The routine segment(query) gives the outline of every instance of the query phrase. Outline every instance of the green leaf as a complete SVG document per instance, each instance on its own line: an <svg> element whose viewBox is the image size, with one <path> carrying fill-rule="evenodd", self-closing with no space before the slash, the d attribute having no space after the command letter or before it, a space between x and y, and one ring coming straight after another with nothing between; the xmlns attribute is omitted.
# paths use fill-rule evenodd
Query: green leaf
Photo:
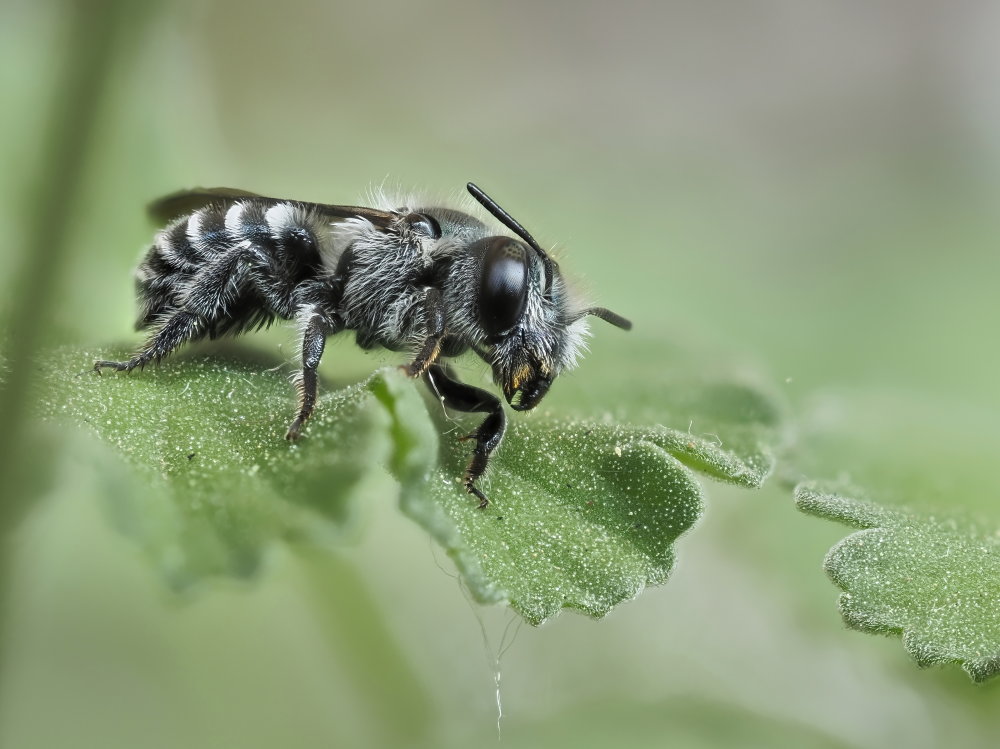
<svg viewBox="0 0 1000 749"><path fill-rule="evenodd" d="M481 482L492 503L483 511L459 483L469 456L467 445L446 437L441 444L441 467L427 484L404 491L403 510L427 528L454 560L474 596L482 602L506 601L532 624L538 624L567 606L596 617L606 614L614 605L637 596L646 584L664 583L674 563L673 543L702 514L702 489L688 469L656 442L656 433L592 423L550 421L538 425L512 424L500 453L494 460L488 479Z"/></svg>
<svg viewBox="0 0 1000 749"><path fill-rule="evenodd" d="M294 408L294 392L284 374L261 366L217 358L177 359L166 365L128 374L92 372L92 361L108 354L61 349L44 363L48 383L41 406L43 416L86 426L130 464L145 487L142 492L107 497L114 524L137 539L172 585L182 588L209 574L245 576L255 571L266 544L279 538L329 543L351 531L359 513L358 500L367 480L385 464L408 464L423 433L411 435L409 426L430 428L423 403L399 372L382 370L360 384L324 394L306 436L293 445L282 438ZM386 401L394 404L395 422L385 407Z"/></svg>
<svg viewBox="0 0 1000 749"><path fill-rule="evenodd" d="M92 354L62 350L48 362L43 414L84 424L131 465L146 487L142 492L111 493L108 498L117 526L138 539L172 583L181 587L209 574L247 575L255 569L265 544L279 538L335 543L355 525L359 494L388 467L402 485L402 509L426 528L450 553L474 596L482 602L507 602L535 625L568 606L599 617L648 586L666 581L674 562L674 542L696 522L703 510L703 492L691 469L744 486L760 486L774 465L769 443L779 431L776 410L750 387L720 384L665 388L660 395L681 431L658 425L620 425L610 418L569 420L546 413L514 415L504 443L481 484L494 501L484 512L460 484L472 448L457 439L482 417L462 414L463 428L428 396L433 421L417 386L395 370L380 371L360 384L339 390L321 389L320 403L302 441L290 446L282 437L295 400L285 376L265 366L216 358L180 359L128 375L90 372Z"/></svg>
<svg viewBox="0 0 1000 749"><path fill-rule="evenodd" d="M706 417L701 420L702 436L658 425L642 428L633 428L632 432L647 432L655 442L685 465L718 480L750 488L760 488L772 472L775 463L773 442L768 440L760 423L730 422ZM737 401L750 396L759 397L756 393L734 386L725 388L725 395ZM714 392L722 396L723 388L701 386L691 390L701 396Z"/></svg>
<svg viewBox="0 0 1000 749"><path fill-rule="evenodd" d="M757 488L771 471L780 423L776 407L750 387L720 383L707 385L688 382L684 388L661 388L659 399L670 407L665 415L686 426L696 423L710 433L701 435L657 425L620 425L608 418L599 421L559 419L548 413L514 415L502 446L481 485L492 503L482 512L459 483L469 458L469 447L455 438L470 431L468 424L459 425L437 404L431 405L442 435L439 468L425 487L404 487L403 510L427 528L454 560L474 597L481 602L506 601L528 621L536 625L567 607L598 617L639 594L646 585L665 583L674 563L674 542L696 522L703 510L703 491L690 468L724 481Z"/></svg>
<svg viewBox="0 0 1000 749"><path fill-rule="evenodd" d="M789 437L783 410L762 384L747 380L728 363L721 363L698 351L668 349L662 342L633 336L602 341L603 346L618 350L611 358L628 361L627 367L614 367L611 371L588 368L563 379L547 398L563 412L593 419L593 412L602 414L601 421L636 425L659 432L661 445L687 466L721 481L758 489L774 470L776 455L783 451Z"/></svg>
<svg viewBox="0 0 1000 749"><path fill-rule="evenodd" d="M1000 672L1000 535L995 528L986 530L959 518L883 507L872 501L851 498L819 485L808 483L796 487L796 505L806 513L835 520L860 529L836 545L826 557L825 568L832 580L845 591L840 598L841 611L848 626L867 632L902 635L904 647L921 666L958 662L976 682L986 680Z"/></svg>

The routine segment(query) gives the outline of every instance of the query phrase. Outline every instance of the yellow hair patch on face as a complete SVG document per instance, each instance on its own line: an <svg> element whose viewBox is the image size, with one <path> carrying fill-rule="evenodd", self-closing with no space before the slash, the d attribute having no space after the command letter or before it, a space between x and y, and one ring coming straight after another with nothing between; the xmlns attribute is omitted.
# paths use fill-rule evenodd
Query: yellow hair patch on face
<svg viewBox="0 0 1000 749"><path fill-rule="evenodd" d="M524 365L512 374L511 381L512 389L517 390L533 373L532 368L528 365Z"/></svg>

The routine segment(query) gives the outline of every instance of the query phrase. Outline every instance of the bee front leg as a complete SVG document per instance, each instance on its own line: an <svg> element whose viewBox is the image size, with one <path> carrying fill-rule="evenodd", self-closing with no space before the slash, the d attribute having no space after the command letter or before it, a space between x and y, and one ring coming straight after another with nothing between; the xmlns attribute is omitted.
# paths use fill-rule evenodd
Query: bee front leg
<svg viewBox="0 0 1000 749"><path fill-rule="evenodd" d="M426 337L419 352L411 363L402 367L408 376L415 378L424 374L440 355L442 339L444 338L446 325L441 291L432 287L427 289L424 300L424 305L426 324Z"/></svg>
<svg viewBox="0 0 1000 749"><path fill-rule="evenodd" d="M487 469L491 455L500 444L506 429L506 418L499 399L487 391L462 383L451 377L446 369L440 365L434 364L428 368L425 376L428 386L442 401L448 407L467 413L480 412L488 414L477 430L463 439L476 439L473 455L464 475L464 485L467 491L479 499L479 508L485 508L489 503L489 498L474 484Z"/></svg>

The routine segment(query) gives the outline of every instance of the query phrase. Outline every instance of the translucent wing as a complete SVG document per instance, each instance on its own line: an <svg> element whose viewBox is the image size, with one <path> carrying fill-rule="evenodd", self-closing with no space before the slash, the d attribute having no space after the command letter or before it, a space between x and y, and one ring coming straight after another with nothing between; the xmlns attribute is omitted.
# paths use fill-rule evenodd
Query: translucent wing
<svg viewBox="0 0 1000 749"><path fill-rule="evenodd" d="M396 217L393 213L372 208L355 206L333 205L267 197L241 189L217 188L196 188L176 192L158 199L151 203L148 208L149 215L156 223L164 223L184 215L190 214L209 205L223 204L250 198L271 203L291 203L309 207L333 218L364 217L379 226L385 226Z"/></svg>

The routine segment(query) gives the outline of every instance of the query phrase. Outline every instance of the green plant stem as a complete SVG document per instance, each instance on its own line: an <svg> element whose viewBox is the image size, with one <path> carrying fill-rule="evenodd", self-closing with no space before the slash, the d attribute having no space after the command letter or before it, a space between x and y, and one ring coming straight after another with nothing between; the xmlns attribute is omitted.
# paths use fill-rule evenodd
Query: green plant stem
<svg viewBox="0 0 1000 749"><path fill-rule="evenodd" d="M96 122L128 4L123 0L92 0L86 3L68 2L63 5L64 31L54 49L63 49L62 67L54 87L49 122L43 136L43 158L26 207L26 240L20 272L9 288L11 303L7 327L6 374L0 393L0 470L6 491L0 504L0 628L5 624L10 586L11 533L34 499L29 488L33 472L42 471L46 455L29 454L24 430L28 413L28 390L35 373L37 351L48 330L67 250L67 234L78 198ZM4 638L0 629L0 669L2 673Z"/></svg>

